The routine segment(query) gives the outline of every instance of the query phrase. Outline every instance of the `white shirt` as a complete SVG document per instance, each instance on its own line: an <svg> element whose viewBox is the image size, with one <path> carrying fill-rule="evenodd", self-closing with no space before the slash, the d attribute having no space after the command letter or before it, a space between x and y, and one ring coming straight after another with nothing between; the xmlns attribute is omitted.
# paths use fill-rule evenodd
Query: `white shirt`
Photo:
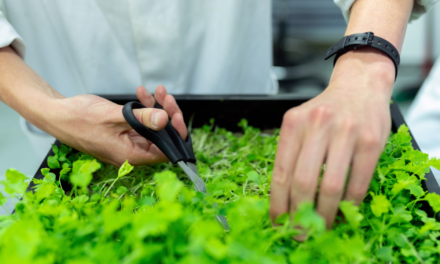
<svg viewBox="0 0 440 264"><path fill-rule="evenodd" d="M271 2L267 0L131 0L93 0L83 1L65 0L61 1L49 0L0 0L0 47L10 45L23 57L27 63L53 87L65 96L71 96L84 93L107 94L133 94L137 86L143 85L152 92L161 83L173 94L265 94L277 92L277 86L270 76L270 69L272 64L271 33Z"/></svg>
<svg viewBox="0 0 440 264"><path fill-rule="evenodd" d="M407 119L408 124L414 136L422 151L426 152L431 156L440 158L440 62L438 58L428 77L423 84L408 112Z"/></svg>

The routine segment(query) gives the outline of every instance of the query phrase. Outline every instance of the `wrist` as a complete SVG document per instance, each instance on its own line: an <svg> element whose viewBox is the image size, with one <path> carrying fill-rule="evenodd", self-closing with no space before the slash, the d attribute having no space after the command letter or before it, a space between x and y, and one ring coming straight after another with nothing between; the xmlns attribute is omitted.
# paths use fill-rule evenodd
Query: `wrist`
<svg viewBox="0 0 440 264"><path fill-rule="evenodd" d="M351 50L340 56L335 65L330 81L330 86L345 87L350 87L350 89L368 89L387 96L390 98L395 79L395 68L394 64L389 57L380 51L369 47L356 50Z"/></svg>

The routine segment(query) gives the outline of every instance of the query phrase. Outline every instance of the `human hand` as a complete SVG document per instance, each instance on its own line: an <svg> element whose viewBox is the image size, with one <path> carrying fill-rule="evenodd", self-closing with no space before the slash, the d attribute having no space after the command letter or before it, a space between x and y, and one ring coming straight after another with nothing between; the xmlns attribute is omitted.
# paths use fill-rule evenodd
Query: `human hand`
<svg viewBox="0 0 440 264"><path fill-rule="evenodd" d="M290 109L284 116L276 155L271 188L270 216L273 221L282 213L295 211L299 203L306 201L314 202L317 195L317 212L326 219L327 228L331 228L341 200L352 200L359 206L367 191L377 162L389 135L391 126L389 105L394 78L394 67L391 61L377 51L365 49L341 56L336 65L328 88L321 94L315 98L297 107ZM324 173L317 192L320 172L324 163L326 164ZM349 178L346 190L344 189L348 172Z"/></svg>
<svg viewBox="0 0 440 264"><path fill-rule="evenodd" d="M57 113L52 114L53 119L45 129L62 142L76 149L89 154L107 163L119 166L127 160L134 165L140 165L164 162L168 160L166 156L156 146L133 130L123 117L122 111L123 107L98 96L92 95L81 95L57 100ZM137 96L140 102L149 108L133 110L134 114L139 121L150 129L158 131L166 126L169 116L173 126L184 140L187 136L187 131L181 111L172 95L167 94L165 87L161 86L156 87L155 98L141 85L137 90ZM153 108L156 99L164 110Z"/></svg>

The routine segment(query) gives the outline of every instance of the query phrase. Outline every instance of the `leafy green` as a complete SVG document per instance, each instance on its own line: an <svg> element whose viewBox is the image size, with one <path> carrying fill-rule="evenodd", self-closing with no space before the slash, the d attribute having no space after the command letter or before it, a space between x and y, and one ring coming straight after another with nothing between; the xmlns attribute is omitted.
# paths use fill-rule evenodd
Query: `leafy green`
<svg viewBox="0 0 440 264"><path fill-rule="evenodd" d="M90 183L92 179L93 178L92 173L98 170L101 166L101 164L95 160L81 160L73 163L72 170L72 172L70 176L70 180L74 185L86 188Z"/></svg>
<svg viewBox="0 0 440 264"><path fill-rule="evenodd" d="M4 205L6 203L7 199L3 194L4 193L0 192L0 205Z"/></svg>
<svg viewBox="0 0 440 264"><path fill-rule="evenodd" d="M359 211L358 207L353 205L353 201L341 201L340 205L340 209L344 215L345 218L352 228L355 229L359 226L364 217Z"/></svg>
<svg viewBox="0 0 440 264"><path fill-rule="evenodd" d="M440 223L436 222L433 212L440 212L440 195L423 191L422 182L431 165L440 169L440 161L412 148L408 127L403 126L390 136L378 163L367 196L359 207L348 201L341 201L339 213L332 229L327 231L324 219L317 214L313 203L302 203L292 216L287 213L280 215L273 226L269 216L270 184L278 138L278 131L271 135L264 134L243 120L239 124L244 133L235 134L215 126L212 119L210 124L191 131L198 170L206 184L209 193L203 194L194 190L191 182L180 168L169 163L134 167L126 162L119 168L98 161L89 155L75 151L64 145L51 147L55 155L48 158L48 168L41 169L43 179L32 179L36 185L34 192L24 192L30 179L12 168L5 173L8 180L1 182L8 197L0 193L0 204L4 204L9 197L21 197L15 208L16 214L0 217L0 259L2 263L260 263L436 263L440 257ZM216 220L216 215L226 215L231 231L225 232ZM305 242L297 242L292 237L303 237Z"/></svg>
<svg viewBox="0 0 440 264"><path fill-rule="evenodd" d="M391 207L391 203L387 200L386 196L381 194L377 195L376 195L373 193L371 193L371 194L373 198L370 204L371 209L374 215L378 217L380 217L383 213L387 213L389 211L389 207Z"/></svg>
<svg viewBox="0 0 440 264"><path fill-rule="evenodd" d="M134 166L130 165L128 162L128 160L126 160L123 165L122 165L118 171L118 178L120 178L126 175L131 172L134 168Z"/></svg>

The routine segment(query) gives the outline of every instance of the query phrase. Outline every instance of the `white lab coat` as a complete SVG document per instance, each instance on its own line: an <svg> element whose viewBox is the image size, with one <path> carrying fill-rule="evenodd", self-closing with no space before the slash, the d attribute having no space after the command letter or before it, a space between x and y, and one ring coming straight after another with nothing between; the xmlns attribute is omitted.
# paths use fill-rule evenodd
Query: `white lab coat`
<svg viewBox="0 0 440 264"><path fill-rule="evenodd" d="M440 158L440 61L437 60L428 77L423 84L408 112L407 118L407 122L414 136L422 151L426 152L432 157Z"/></svg>
<svg viewBox="0 0 440 264"><path fill-rule="evenodd" d="M271 4L269 0L209 0L89 0L85 1L65 0L0 0L0 48L11 44L27 63L53 87L66 97L85 93L104 94L133 94L137 86L143 85L152 92L159 85L164 85L171 94L268 94L277 92L277 86L270 76L271 62Z"/></svg>
<svg viewBox="0 0 440 264"><path fill-rule="evenodd" d="M171 94L272 94L277 92L278 88L275 78L271 78L270 70L272 65L271 32L271 4L270 0L120 0L89 0L85 1L65 0L0 0L0 47L11 45L22 58L56 90L67 97L85 93L102 94L134 94L137 86L143 85L152 93L158 85L164 85ZM28 137L39 159L43 158L54 139L31 125L22 119L20 123L24 132Z"/></svg>

